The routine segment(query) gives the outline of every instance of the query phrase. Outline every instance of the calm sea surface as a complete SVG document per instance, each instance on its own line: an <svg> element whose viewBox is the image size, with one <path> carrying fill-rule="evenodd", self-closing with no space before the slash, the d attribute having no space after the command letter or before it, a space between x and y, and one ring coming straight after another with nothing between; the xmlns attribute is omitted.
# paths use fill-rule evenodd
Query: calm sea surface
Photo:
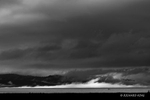
<svg viewBox="0 0 150 100"><path fill-rule="evenodd" d="M0 88L0 93L112 93L123 92L132 93L136 93L140 92L141 93L145 93L149 91L150 91L150 88L96 88L98 89L92 88L87 89L89 88L60 88L62 89L58 88L53 89L55 88Z"/></svg>

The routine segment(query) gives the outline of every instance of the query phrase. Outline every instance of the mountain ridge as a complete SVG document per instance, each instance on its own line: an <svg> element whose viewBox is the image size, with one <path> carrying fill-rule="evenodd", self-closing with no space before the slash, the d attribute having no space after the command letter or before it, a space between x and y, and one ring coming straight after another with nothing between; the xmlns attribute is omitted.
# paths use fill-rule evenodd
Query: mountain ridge
<svg viewBox="0 0 150 100"><path fill-rule="evenodd" d="M60 83L60 81L63 76L59 75L51 75L43 77L44 76L35 76L27 75L11 74L0 74L0 87L6 86L13 87L28 86L32 86L41 85L39 86L49 85L53 86L54 85L59 85Z"/></svg>

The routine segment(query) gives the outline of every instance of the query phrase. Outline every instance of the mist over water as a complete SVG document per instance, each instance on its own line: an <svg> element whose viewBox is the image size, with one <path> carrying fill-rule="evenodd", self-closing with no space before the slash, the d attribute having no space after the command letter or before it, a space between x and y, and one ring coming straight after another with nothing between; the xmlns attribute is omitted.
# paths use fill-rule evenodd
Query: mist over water
<svg viewBox="0 0 150 100"><path fill-rule="evenodd" d="M93 79L86 83L78 83L66 84L62 85L50 86L40 86L30 87L26 86L20 87L18 88L125 88L140 87L146 87L148 86L138 85L140 84L130 85L125 85L121 83L114 83L116 84L102 82L100 83L96 82L100 79L98 78L94 79Z"/></svg>

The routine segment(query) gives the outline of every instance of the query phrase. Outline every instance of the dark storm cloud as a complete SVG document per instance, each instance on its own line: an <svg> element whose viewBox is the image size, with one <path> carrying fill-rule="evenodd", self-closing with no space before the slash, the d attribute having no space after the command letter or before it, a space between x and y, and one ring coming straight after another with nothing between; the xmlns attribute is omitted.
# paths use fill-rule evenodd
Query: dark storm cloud
<svg viewBox="0 0 150 100"><path fill-rule="evenodd" d="M18 50L15 50L5 51L0 54L0 60L6 60L19 59L23 57L25 53L26 54L27 53L22 50L16 49Z"/></svg>
<svg viewBox="0 0 150 100"><path fill-rule="evenodd" d="M147 40L147 43L143 49L142 45L140 48L140 44L137 44L137 42L143 38L149 39L147 38L141 34L144 34L142 33L132 33L128 32L130 33L125 33L113 34L108 38L107 42L105 42L100 50L101 51L103 55L108 55L109 58L113 60L111 61L117 64L117 61L120 66L120 64L125 65L134 65L135 63L135 67L136 66L144 64L142 65L148 65L150 64L148 60L150 55L149 49L150 51L149 45L148 47L149 42Z"/></svg>
<svg viewBox="0 0 150 100"><path fill-rule="evenodd" d="M4 65L8 67L12 65L14 66L19 63L17 66L25 66L24 62L22 65L21 65L22 61L26 61L26 65L30 65L30 68L37 66L36 68L56 68L76 68L103 67L110 66L108 67L121 66L149 66L150 64L148 60L150 57L150 19L149 11L150 13L150 1L146 0L68 0L20 0L19 2L16 0L0 0L0 48L0 64Z"/></svg>
<svg viewBox="0 0 150 100"><path fill-rule="evenodd" d="M75 63L80 67L86 67L92 66L94 67L111 66L113 67L118 66L148 66L150 65L149 60L150 54L149 49L150 51L149 42L149 37L146 37L147 32L146 34L140 33L129 32L125 32L123 33L113 34L108 38L106 38L104 42L99 41L94 38L86 40L80 40L72 39L60 40L60 41L56 43L56 41L48 43L41 44L39 45L40 47L29 48L25 49L18 49L5 51L0 54L1 61L2 60L11 60L16 59L20 60L20 58L25 59L30 59L39 61L54 61L54 59L57 66L58 67L64 68L70 66ZM51 64L48 66L48 62L43 64L37 63L40 65L42 64L43 66L49 67ZM67 63L63 63L63 66L57 64L60 63L61 65L63 61ZM71 63L70 60L74 60ZM85 61L83 63L82 59L83 60ZM41 46L44 45L46 46Z"/></svg>
<svg viewBox="0 0 150 100"><path fill-rule="evenodd" d="M19 0L0 0L0 6L2 7L3 6L7 6L15 4L19 4Z"/></svg>
<svg viewBox="0 0 150 100"><path fill-rule="evenodd" d="M90 58L91 61L87 61L88 65L89 64L92 62L94 62L90 65L92 66L92 64L96 66L136 66L148 66L150 65L149 60L150 54L149 49L150 51L149 42L149 33L139 32L135 32L129 31L131 32L116 33L112 34L107 38L102 38L106 40L102 41L99 41L95 39L91 38L91 41L87 41L83 40L79 42L79 43L74 49L70 55L70 57L78 59L89 58ZM93 41L94 40L96 41ZM96 59L98 60L95 60Z"/></svg>
<svg viewBox="0 0 150 100"><path fill-rule="evenodd" d="M34 59L32 58L37 59L47 59L51 58L51 54L56 51L61 49L62 48L58 45L47 45L45 46L32 48L22 49L17 49L5 51L1 52L0 56L0 60L12 60L19 59L17 60L22 59Z"/></svg>
<svg viewBox="0 0 150 100"><path fill-rule="evenodd" d="M76 59L81 59L86 58L97 57L98 55L97 50L99 46L99 44L97 43L93 43L90 41L88 41L82 40L78 42L78 46L77 44L75 48L74 46L72 53L71 53L69 58Z"/></svg>

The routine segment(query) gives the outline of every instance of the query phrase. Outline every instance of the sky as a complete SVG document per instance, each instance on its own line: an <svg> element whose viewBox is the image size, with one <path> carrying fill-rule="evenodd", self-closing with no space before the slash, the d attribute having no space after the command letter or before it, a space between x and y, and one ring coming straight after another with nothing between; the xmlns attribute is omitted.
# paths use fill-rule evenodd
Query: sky
<svg viewBox="0 0 150 100"><path fill-rule="evenodd" d="M0 73L12 72L29 73L36 73L59 74L72 69L85 69L92 68L90 69L101 68L113 68L117 67L121 68L126 67L138 67L145 66L150 67L150 12L150 0L0 0Z"/></svg>

